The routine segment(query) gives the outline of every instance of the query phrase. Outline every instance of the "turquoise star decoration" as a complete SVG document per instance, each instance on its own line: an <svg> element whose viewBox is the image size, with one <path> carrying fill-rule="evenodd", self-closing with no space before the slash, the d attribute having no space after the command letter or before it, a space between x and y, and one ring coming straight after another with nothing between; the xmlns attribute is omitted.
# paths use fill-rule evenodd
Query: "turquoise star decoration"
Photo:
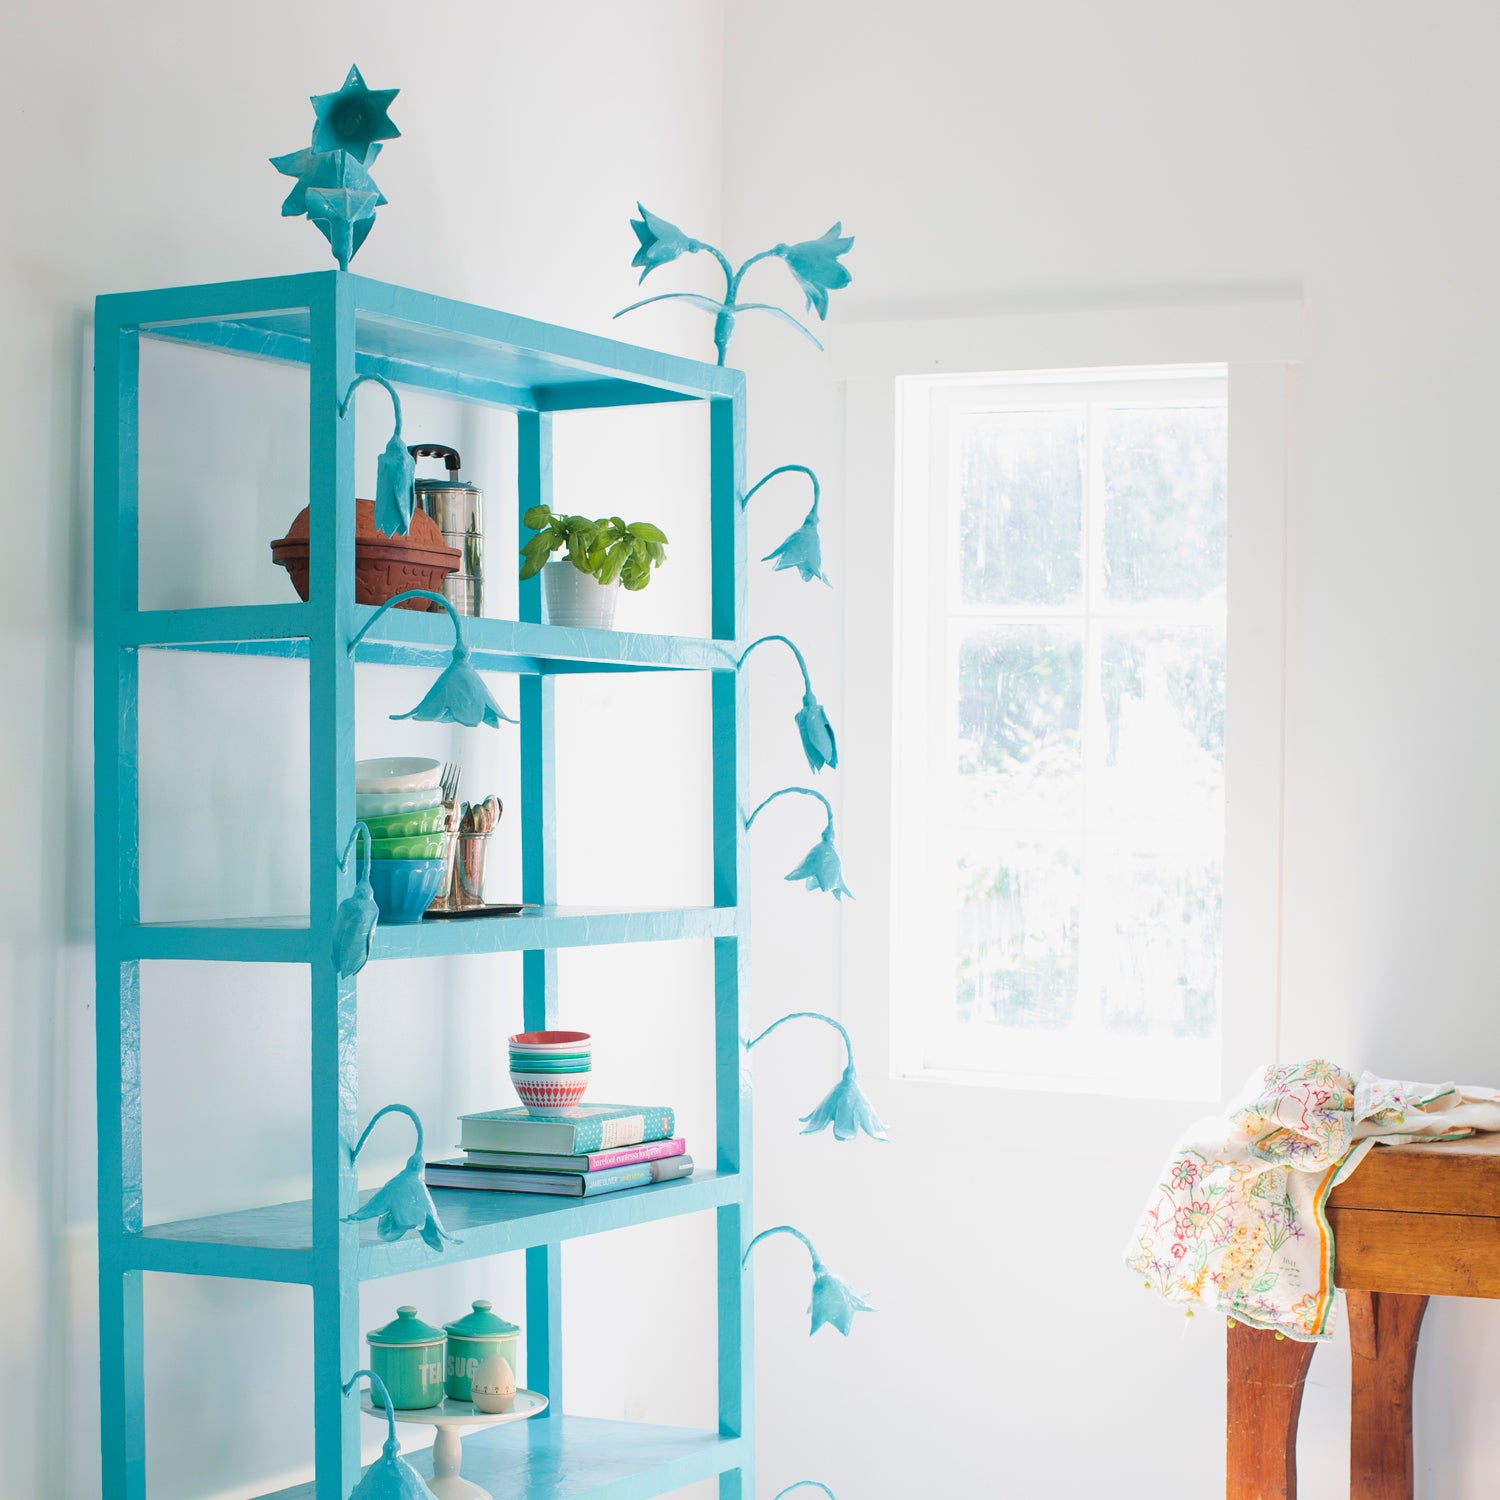
<svg viewBox="0 0 1500 1500"><path fill-rule="evenodd" d="M269 159L278 171L297 180L281 206L283 217L306 215L327 239L342 270L346 268L373 228L376 209L387 202L368 170L382 149L380 141L400 135L387 114L390 103L400 90L369 90L356 68L352 68L341 91L311 98L317 116L310 147Z"/></svg>
<svg viewBox="0 0 1500 1500"><path fill-rule="evenodd" d="M388 116L389 107L398 93L398 89L372 90L367 87L357 66L352 66L340 91L310 97L317 117L312 139L313 150L320 152L342 151L357 158L365 166L372 158L371 151L377 142L399 137L400 133Z"/></svg>

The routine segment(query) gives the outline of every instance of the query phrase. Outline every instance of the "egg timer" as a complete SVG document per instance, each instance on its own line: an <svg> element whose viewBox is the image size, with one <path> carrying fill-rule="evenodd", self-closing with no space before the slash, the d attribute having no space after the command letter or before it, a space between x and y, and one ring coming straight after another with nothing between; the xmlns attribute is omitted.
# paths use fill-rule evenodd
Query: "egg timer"
<svg viewBox="0 0 1500 1500"><path fill-rule="evenodd" d="M487 1414L501 1414L513 1408L517 1387L515 1375L508 1361L501 1355L496 1354L483 1359L472 1377L471 1388L472 1403L480 1411Z"/></svg>

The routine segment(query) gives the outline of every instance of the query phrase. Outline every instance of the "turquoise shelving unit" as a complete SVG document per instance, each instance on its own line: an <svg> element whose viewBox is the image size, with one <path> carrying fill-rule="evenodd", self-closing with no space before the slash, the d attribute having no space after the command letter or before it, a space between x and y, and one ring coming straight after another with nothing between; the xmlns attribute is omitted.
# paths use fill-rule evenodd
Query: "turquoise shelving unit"
<svg viewBox="0 0 1500 1500"><path fill-rule="evenodd" d="M547 1415L469 1438L464 1473L506 1500L589 1496L641 1500L717 1475L723 1500L753 1495L751 1292L740 1258L750 1230L750 1096L740 1077L740 1038L746 1032L747 870L739 808L745 803L746 711L735 666L745 614L742 374L334 271L101 297L96 302L95 514L96 935L102 1454L106 1500L145 1500L142 1275L157 1272L296 1283L312 1289L316 1479L277 1496L344 1500L360 1476L359 1394L341 1395L341 1384L361 1363L360 1282L475 1257L525 1251L528 1384L550 1398ZM553 412L684 400L710 405L711 635L705 639L555 628L542 623L540 578L521 585L519 620L469 619L463 625L475 666L519 675L523 915L377 929L374 961L522 951L526 1026L561 1022L555 951L594 944L710 939L714 946L717 1162L691 1179L583 1201L435 1190L442 1218L463 1241L436 1254L415 1237L385 1245L370 1226L343 1222L360 1200L350 1152L361 1113L356 1069L357 982L337 976L330 951L335 910L354 880L337 869L354 814L354 679L359 662L442 667L452 638L445 617L389 611L350 655L347 643L374 612L353 599L355 418L337 415L343 393L357 373L517 412L519 510L551 501ZM145 923L139 919L138 654L151 649L299 657L309 661L309 918L304 922ZM138 606L138 358L141 339L162 339L309 367L310 602L143 612ZM307 964L311 975L312 1199L173 1223L146 1224L141 1170L140 965L145 959ZM683 909L564 908L555 904L554 686L558 674L647 670L708 672L712 678L714 905ZM562 1393L559 1244L571 1237L707 1210L717 1217L718 1429L700 1431L568 1417Z"/></svg>

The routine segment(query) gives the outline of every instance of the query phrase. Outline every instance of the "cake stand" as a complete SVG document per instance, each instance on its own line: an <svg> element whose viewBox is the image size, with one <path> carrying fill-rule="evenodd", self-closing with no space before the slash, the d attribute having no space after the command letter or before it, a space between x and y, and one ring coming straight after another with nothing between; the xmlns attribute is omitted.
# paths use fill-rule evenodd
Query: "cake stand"
<svg viewBox="0 0 1500 1500"><path fill-rule="evenodd" d="M433 1450L433 1477L426 1482L438 1500L494 1500L488 1490L460 1476L461 1458L461 1433L464 1429L499 1425L533 1417L547 1408L548 1400L544 1395L527 1389L517 1389L511 1411L493 1414L481 1412L470 1402L447 1399L432 1407L406 1410L395 1409L392 1414L396 1422L432 1425L437 1429ZM361 1397L361 1410L384 1420L385 1408L373 1404L367 1389Z"/></svg>

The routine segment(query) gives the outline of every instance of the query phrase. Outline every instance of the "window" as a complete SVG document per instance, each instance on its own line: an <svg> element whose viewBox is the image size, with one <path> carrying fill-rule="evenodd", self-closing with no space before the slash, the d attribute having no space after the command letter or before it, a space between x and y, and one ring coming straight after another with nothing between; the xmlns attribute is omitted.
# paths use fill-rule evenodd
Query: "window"
<svg viewBox="0 0 1500 1500"><path fill-rule="evenodd" d="M897 947L907 955L907 1060L923 1071L1051 1086L1217 1098L1220 1078L1225 801L1225 655L1228 525L1228 383L1223 366L912 379L900 382L902 551L895 794Z"/></svg>

